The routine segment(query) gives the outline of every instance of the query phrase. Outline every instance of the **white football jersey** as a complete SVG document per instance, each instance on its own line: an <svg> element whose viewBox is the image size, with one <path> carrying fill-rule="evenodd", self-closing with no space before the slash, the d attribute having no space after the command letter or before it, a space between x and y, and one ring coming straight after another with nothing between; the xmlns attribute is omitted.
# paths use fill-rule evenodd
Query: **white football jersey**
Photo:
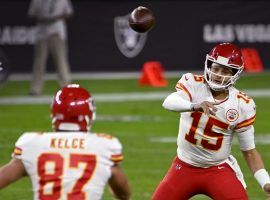
<svg viewBox="0 0 270 200"><path fill-rule="evenodd" d="M75 199L98 200L102 198L103 191L111 174L111 168L114 164L123 160L122 147L118 139L109 135L80 132L51 132L47 133L25 133L17 140L13 156L22 161L28 174L31 178L34 196L34 200L47 199L55 199L68 200Z"/></svg>
<svg viewBox="0 0 270 200"><path fill-rule="evenodd" d="M208 116L202 112L185 112L181 113L178 138L177 141L178 146L177 151L178 157L185 162L197 167L207 167L225 162L225 161L230 155L233 136L237 134L241 150L248 150L255 148L253 123L255 119L256 112L256 108L253 100L245 94L241 92L233 87L230 87L228 97L222 101L218 101L216 116ZM193 103L200 103L204 101L217 102L213 97L209 87L202 76L194 75L189 73L183 75L176 85L176 90L185 94L185 99Z"/></svg>

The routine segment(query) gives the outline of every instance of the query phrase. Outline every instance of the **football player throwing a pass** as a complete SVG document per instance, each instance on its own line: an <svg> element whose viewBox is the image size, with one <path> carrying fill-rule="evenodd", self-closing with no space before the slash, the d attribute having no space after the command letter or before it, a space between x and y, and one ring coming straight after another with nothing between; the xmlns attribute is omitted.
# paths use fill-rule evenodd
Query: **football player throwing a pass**
<svg viewBox="0 0 270 200"><path fill-rule="evenodd" d="M204 76L194 75L190 73L184 74L178 82L176 86L176 91L168 96L163 103L163 107L168 110L181 113L178 137L177 142L177 156L174 160L168 172L157 188L152 197L153 200L186 200L198 194L203 194L215 200L247 200L248 198L241 171L235 159L230 155L233 136L236 135L239 141L240 147L248 166L256 179L267 195L270 195L270 180L260 155L255 148L254 137L254 129L253 125L256 115L256 107L254 101L244 93L236 89L233 85L239 77L243 69L243 61L241 50L235 45L228 43L222 43L214 47L206 57L205 65Z"/></svg>
<svg viewBox="0 0 270 200"><path fill-rule="evenodd" d="M34 200L98 200L102 199L102 195L107 182L111 192L117 199L126 200L130 199L131 191L127 179L120 166L120 162L123 160L122 147L118 139L110 135L94 133L89 132L91 124L95 117L95 109L92 96L88 92L88 91L77 85L68 85L57 92L53 100L51 113L53 126L56 132L44 133L25 133L17 140L12 160L7 164L0 168L0 189L26 175L31 177Z"/></svg>

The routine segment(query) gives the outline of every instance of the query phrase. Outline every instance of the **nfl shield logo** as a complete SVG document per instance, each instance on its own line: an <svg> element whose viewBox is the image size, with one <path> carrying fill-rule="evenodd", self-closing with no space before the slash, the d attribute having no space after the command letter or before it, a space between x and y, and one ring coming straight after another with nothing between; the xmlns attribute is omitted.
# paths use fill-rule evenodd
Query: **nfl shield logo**
<svg viewBox="0 0 270 200"><path fill-rule="evenodd" d="M114 22L114 32L116 43L118 47L122 54L129 58L132 58L136 56L140 53L144 46L147 38L147 33L138 33L132 30L129 26L128 22L129 14L128 15L115 17Z"/></svg>

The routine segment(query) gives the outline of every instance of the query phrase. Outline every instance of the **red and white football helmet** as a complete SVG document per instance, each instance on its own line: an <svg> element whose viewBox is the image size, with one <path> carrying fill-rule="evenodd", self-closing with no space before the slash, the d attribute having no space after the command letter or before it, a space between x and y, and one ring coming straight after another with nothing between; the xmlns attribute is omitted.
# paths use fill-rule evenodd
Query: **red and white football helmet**
<svg viewBox="0 0 270 200"><path fill-rule="evenodd" d="M221 43L223 44L219 44L212 49L210 53L206 55L205 68L204 73L205 79L211 89L218 91L227 89L234 84L239 77L244 67L244 63L241 51L236 45L229 43ZM232 69L233 75L231 76L224 76L217 74L216 74L211 71L211 67L212 63L216 63L227 67ZM221 84L214 83L211 79L211 78L213 74L214 74L223 78L222 79ZM228 79L230 79L226 82L224 81Z"/></svg>
<svg viewBox="0 0 270 200"><path fill-rule="evenodd" d="M90 130L92 122L95 118L95 108L93 99L91 95L88 91L76 84L72 84L62 88L62 89L57 92L53 99L51 110L52 123L54 130L59 131L86 131Z"/></svg>

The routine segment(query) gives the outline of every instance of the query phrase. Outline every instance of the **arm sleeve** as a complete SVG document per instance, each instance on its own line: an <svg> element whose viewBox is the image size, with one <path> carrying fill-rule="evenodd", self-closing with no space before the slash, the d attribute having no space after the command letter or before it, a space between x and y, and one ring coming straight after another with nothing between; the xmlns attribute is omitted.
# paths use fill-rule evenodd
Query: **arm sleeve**
<svg viewBox="0 0 270 200"><path fill-rule="evenodd" d="M181 112L187 112L191 111L191 108L192 104L189 100L187 96L184 92L180 90L180 91L175 92L169 95L164 101L162 105L165 109L172 111Z"/></svg>
<svg viewBox="0 0 270 200"><path fill-rule="evenodd" d="M177 83L175 87L176 91L179 91L183 92L189 101L191 102L193 101L194 89L194 79L193 74L189 73L186 74L185 73Z"/></svg>
<svg viewBox="0 0 270 200"><path fill-rule="evenodd" d="M238 140L240 145L240 149L243 151L247 151L255 148L254 133L254 128L252 124L251 126L250 126L243 131L238 133L237 136L238 136Z"/></svg>
<svg viewBox="0 0 270 200"><path fill-rule="evenodd" d="M12 155L13 158L22 159L23 159L24 156L26 151L28 151L30 144L34 142L38 134L34 133L31 133L27 132L20 136L16 143L15 142L15 147L13 152Z"/></svg>
<svg viewBox="0 0 270 200"><path fill-rule="evenodd" d="M193 76L191 73L187 73L186 75L185 73L177 83L175 87L176 91L177 92L172 93L168 96L167 96L162 105L163 105L164 108L171 111L182 112L187 112L191 111L192 104L193 88Z"/></svg>
<svg viewBox="0 0 270 200"><path fill-rule="evenodd" d="M26 134L21 135L17 141L16 141L14 150L12 154L12 158L21 159L22 159L24 148L25 150L25 145L29 140L29 135L31 138L31 135L24 133Z"/></svg>
<svg viewBox="0 0 270 200"><path fill-rule="evenodd" d="M256 107L254 102L251 98L250 101L247 105L246 103L242 104L241 108L241 112L243 117L239 123L235 126L235 131L237 134L238 140L240 145L240 149L243 151L251 150L251 149L255 148L254 132L254 128L253 124L255 120L256 114Z"/></svg>
<svg viewBox="0 0 270 200"><path fill-rule="evenodd" d="M117 138L113 138L113 140L110 147L110 160L115 163L119 163L119 162L123 161L124 157L122 151L122 146L118 139Z"/></svg>

